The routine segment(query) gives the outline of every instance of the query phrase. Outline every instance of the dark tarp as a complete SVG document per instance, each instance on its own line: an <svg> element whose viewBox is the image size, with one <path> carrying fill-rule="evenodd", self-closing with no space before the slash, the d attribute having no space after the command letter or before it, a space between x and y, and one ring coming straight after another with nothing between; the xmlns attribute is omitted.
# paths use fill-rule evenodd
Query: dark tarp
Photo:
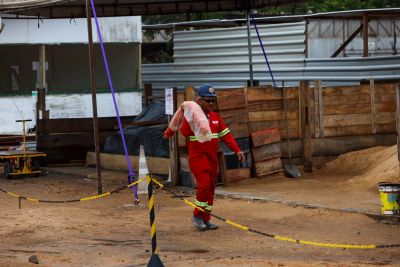
<svg viewBox="0 0 400 267"><path fill-rule="evenodd" d="M139 155L140 148L140 144L143 144L146 156L153 157L160 157L169 158L169 144L168 140L163 140L162 135L167 125L156 125L154 126L131 126L127 127L123 130L129 156L130 155ZM167 117L165 114L165 103L159 100L153 102L136 117L134 121L142 123L149 122L159 121L167 123ZM106 138L103 153L118 154L124 154L124 149L122 143L120 132L119 131L114 134Z"/></svg>
<svg viewBox="0 0 400 267"><path fill-rule="evenodd" d="M165 114L165 102L161 100L158 100L154 101L139 114L134 120L134 122L141 122L139 123L157 121L164 123L167 123L168 120L166 115Z"/></svg>

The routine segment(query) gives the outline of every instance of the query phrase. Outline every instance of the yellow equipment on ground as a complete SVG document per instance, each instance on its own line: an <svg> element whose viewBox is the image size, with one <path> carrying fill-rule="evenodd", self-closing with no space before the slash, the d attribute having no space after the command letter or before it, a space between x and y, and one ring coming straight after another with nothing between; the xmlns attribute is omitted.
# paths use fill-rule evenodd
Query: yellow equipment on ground
<svg viewBox="0 0 400 267"><path fill-rule="evenodd" d="M45 153L26 149L26 122L32 120L18 120L15 122L22 122L23 126L23 150L0 151L0 161L4 163L4 177L8 179L12 176L19 175L29 175L31 174L38 175L41 173L40 168L40 163L39 159L46 157Z"/></svg>

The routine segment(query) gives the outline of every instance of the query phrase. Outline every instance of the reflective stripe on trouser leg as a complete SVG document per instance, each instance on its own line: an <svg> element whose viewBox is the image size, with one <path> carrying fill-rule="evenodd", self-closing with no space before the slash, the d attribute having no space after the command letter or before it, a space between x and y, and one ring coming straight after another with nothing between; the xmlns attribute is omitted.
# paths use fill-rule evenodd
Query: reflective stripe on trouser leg
<svg viewBox="0 0 400 267"><path fill-rule="evenodd" d="M206 171L202 171L200 172L194 173L197 183L196 196L196 203L195 201L196 206L201 207L204 211L208 204L208 200L210 196L209 173ZM194 216L204 218L204 215L206 213L198 209L194 209Z"/></svg>

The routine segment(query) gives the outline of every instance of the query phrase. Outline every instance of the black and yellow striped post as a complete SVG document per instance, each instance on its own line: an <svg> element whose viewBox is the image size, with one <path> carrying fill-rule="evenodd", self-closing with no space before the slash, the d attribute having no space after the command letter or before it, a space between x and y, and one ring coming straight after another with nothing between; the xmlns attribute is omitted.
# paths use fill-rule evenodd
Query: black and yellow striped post
<svg viewBox="0 0 400 267"><path fill-rule="evenodd" d="M154 206L153 183L151 178L149 174L147 177L148 187L148 204L150 219L150 227L151 239L152 251L152 255L149 262L147 266L152 267L162 267L164 266L161 260L157 254L157 250L156 231L155 215Z"/></svg>

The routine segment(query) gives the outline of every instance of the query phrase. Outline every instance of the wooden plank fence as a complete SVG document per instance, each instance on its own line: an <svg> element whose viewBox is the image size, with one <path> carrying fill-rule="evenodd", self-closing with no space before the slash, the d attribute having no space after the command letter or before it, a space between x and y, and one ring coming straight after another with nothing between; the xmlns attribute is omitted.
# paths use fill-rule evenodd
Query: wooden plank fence
<svg viewBox="0 0 400 267"><path fill-rule="evenodd" d="M278 128L282 139L281 152L283 157L287 157L287 147L283 142L289 133L293 156L303 158L303 164L310 164L309 169L311 170L312 156L336 155L356 149L364 148L376 145L382 145L395 144L396 124L396 83L376 83L373 79L368 82L357 86L346 86L326 87L322 81L305 82L299 83L299 86L285 88L287 100L288 134L285 128L286 124L285 118L282 87L262 86L216 90L218 97L218 110L233 134L235 138L250 137L251 132L273 128ZM184 142L179 143L184 147ZM183 102L183 92L181 98Z"/></svg>

